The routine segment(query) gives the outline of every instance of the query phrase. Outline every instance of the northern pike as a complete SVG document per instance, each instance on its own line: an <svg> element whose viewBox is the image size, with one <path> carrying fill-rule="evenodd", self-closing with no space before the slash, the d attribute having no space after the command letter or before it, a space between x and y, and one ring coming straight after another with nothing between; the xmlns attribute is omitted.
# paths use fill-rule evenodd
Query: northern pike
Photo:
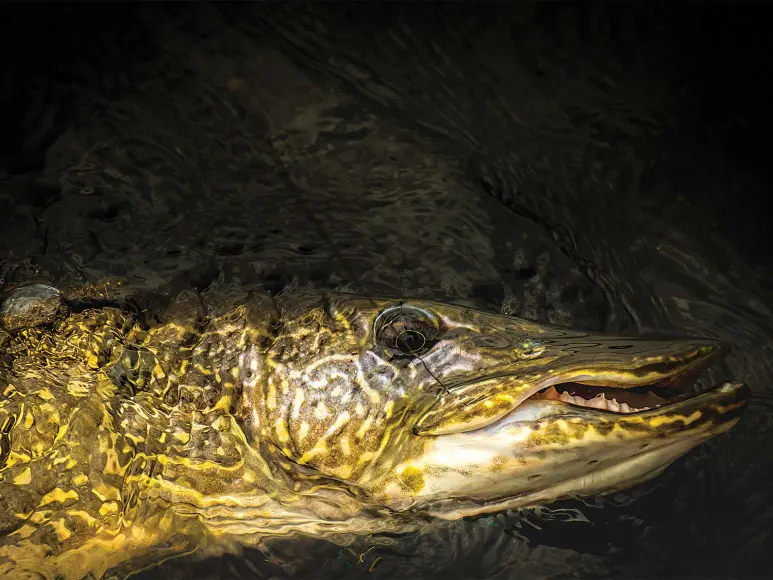
<svg viewBox="0 0 773 580"><path fill-rule="evenodd" d="M648 480L700 443L729 430L738 421L750 393L744 384L730 381L700 393L693 384L706 367L726 354L727 348L714 340L683 338L653 340L589 333L429 300L372 299L340 294L235 295L211 302L196 294L184 294L153 319L115 305L67 301L53 288L43 286L49 319L26 327L6 304L5 319L15 321L0 343L0 578L78 578L125 574L177 554L195 552L202 555L235 552L271 537L301 535L329 538L417 529L430 518L451 519L544 504L563 498L610 493ZM36 304L27 286L26 309Z"/></svg>

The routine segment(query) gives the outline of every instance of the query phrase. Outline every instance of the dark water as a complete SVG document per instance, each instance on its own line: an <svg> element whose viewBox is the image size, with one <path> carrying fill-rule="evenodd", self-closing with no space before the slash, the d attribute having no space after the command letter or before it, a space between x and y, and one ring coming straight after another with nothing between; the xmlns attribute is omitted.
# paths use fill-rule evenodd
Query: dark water
<svg viewBox="0 0 773 580"><path fill-rule="evenodd" d="M223 282L275 290L290 284L466 301L484 308L591 330L653 332L673 330L725 340L735 347L720 374L747 381L755 392L752 406L733 432L696 450L649 484L614 496L438 525L425 534L341 549L321 540L283 541L239 556L197 563L184 559L147 572L142 578L689 578L772 578L773 447L771 272L764 196L770 191L768 94L763 91L772 69L758 23L771 21L768 6L554 5L365 5L288 3L264 5L5 7L0 127L0 286L36 278L63 287L123 278L126 292L153 304L154 297Z"/></svg>

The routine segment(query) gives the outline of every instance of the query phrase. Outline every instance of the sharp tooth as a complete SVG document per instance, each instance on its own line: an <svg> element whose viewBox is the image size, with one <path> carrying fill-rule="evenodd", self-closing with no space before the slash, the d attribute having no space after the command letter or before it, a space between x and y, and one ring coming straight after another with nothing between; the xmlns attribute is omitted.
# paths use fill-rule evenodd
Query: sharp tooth
<svg viewBox="0 0 773 580"><path fill-rule="evenodd" d="M631 412L631 408L630 407L627 403L624 402L620 404L620 410L626 413L630 413Z"/></svg>
<svg viewBox="0 0 773 580"><path fill-rule="evenodd" d="M560 400L570 403L574 401L574 398L566 392L562 392L560 396Z"/></svg>
<svg viewBox="0 0 773 580"><path fill-rule="evenodd" d="M588 406L599 409L606 409L606 405L605 398L600 396L598 396L588 402Z"/></svg>
<svg viewBox="0 0 773 580"><path fill-rule="evenodd" d="M620 410L620 406L616 399L612 399L607 401L607 408L612 411L615 412L619 412Z"/></svg>
<svg viewBox="0 0 773 580"><path fill-rule="evenodd" d="M545 391L543 395L545 398L552 399L558 399L559 395L555 387L556 386L551 386L550 388Z"/></svg>

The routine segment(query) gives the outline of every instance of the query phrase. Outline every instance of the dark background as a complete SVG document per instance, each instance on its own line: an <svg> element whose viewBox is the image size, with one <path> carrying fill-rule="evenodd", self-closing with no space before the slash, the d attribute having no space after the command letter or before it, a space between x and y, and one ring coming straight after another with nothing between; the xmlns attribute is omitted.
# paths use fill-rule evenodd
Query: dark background
<svg viewBox="0 0 773 580"><path fill-rule="evenodd" d="M678 156L680 141L699 148L733 177L755 181L724 197L694 183L706 174L682 176L690 184L683 189L686 196L709 197L725 217L719 225L747 252L763 259L767 254L770 231L765 220L767 192L773 171L769 148L773 114L770 104L771 63L769 26L773 9L765 2L601 3L537 3L533 9L533 24L547 37L562 43L567 37L608 52L610 60L623 61L643 53L659 65L649 73L667 78L673 93L679 96L669 137L675 141L670 163L675 173L687 171ZM73 94L86 88L109 95L121 90L113 75L117 70L128 84L143 62L154 59L154 33L136 18L141 9L134 5L112 2L80 4L10 3L3 5L2 43L2 101L0 167L4 172L27 173L41 168L45 152L72 113ZM426 22L430 31L437 18L462 18L473 9L479 18L494 20L514 9L495 3L482 3L474 8L461 4L407 5L403 5L416 20ZM358 18L394 10L399 3L368 3L357 8ZM160 31L168 14L193 10L192 6L144 7L158 14ZM339 9L344 3L330 3L331 10Z"/></svg>
<svg viewBox="0 0 773 580"><path fill-rule="evenodd" d="M568 309L582 295L579 311L598 302L601 314L560 318L560 305L538 296L538 308L514 313L611 330L681 328L689 325L620 291L625 274L609 275L611 266L593 253L599 245L627 261L623 232L647 223L676 224L714 269L703 277L724 276L725 292L697 288L694 294L724 305L727 315L697 315L718 336L738 337L734 373L742 369L755 392L755 406L741 434L672 468L652 494L648 488L612 499L585 524L561 521L580 504L565 501L538 527L523 525L518 514L492 520L486 531L469 521L412 550L400 544L381 553L380 577L582 577L771 578L771 497L764 467L771 466L769 356L771 291L769 196L773 174L770 35L773 7L767 3L691 3L497 4L275 4L247 5L3 4L0 19L0 285L38 277L59 285L118 275L154 272L160 282L136 285L139 292L205 286L220 273L232 273L227 256L247 255L244 245L215 242L218 224L257 231L257 225L239 226L238 209L218 220L193 243L182 235L168 265L118 271L106 257L114 240L100 228L123 214L136 216L134 230L152 237L158 227L129 196L118 202L69 201L67 148L88 150L108 133L102 114L119 101L168 117L160 85L172 94L196 75L175 64L174 54L190 54L203 45L222 62L250 62L249 45L284 53L322 86L332 77L351 94L367 92L339 61L365 62L372 76L404 97L392 123L422 136L433 111L442 111L449 126L461 126L451 111L456 102L476 148L449 139L449 159L457 154L466 176L502 232L527 221L548 235L582 276L555 258L543 273L532 258L519 268L503 267L503 280L514 287L538 274L554 278ZM355 577L369 572L322 541L281 546L275 558L255 553L198 566L182 562L163 573L191 577L274 577ZM359 267L333 229L295 245L297 255L327 250L341 269L330 278L311 267L271 266L249 282L273 289L296 275L321 286L339 283ZM419 46L438 45L453 63L442 66L463 72L440 99L430 70L421 84L415 63L377 34L408 28ZM524 106L526 123L486 125L491 93L526 103L536 91L550 96L552 107ZM499 284L475 281L469 299L493 308L502 300ZM569 163L578 134L580 127L612 147L580 148L578 166ZM254 82L279 94L292 75L273 69ZM191 127L190 135L175 134L181 144L197 139L195 120L180 111L178 127ZM271 130L245 108L241 118L253 135ZM501 83L510 78L505 60L512 57L520 93ZM314 209L310 232L334 219ZM592 160L613 187L604 195L592 184L601 182ZM212 183L228 170L212 166L200 181ZM476 63L487 62L499 73L475 77ZM268 159L267 166L276 167L277 138L272 138ZM516 148L526 160L522 169L507 161ZM290 142L282 162L291 168L297 156ZM268 252L283 245L267 234L261 239ZM169 194L171 212L189 203ZM283 201L289 207L315 207L314 201ZM426 136L416 141L435 148L438 138ZM618 124L616 111L635 111ZM286 34L299 21L304 33ZM88 197L88 180L75 186ZM645 160L637 173L630 160Z"/></svg>

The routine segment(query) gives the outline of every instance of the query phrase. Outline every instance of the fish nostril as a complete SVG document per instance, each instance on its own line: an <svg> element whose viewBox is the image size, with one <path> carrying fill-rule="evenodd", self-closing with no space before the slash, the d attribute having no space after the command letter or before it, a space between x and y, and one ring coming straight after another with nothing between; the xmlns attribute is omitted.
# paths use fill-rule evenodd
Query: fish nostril
<svg viewBox="0 0 773 580"><path fill-rule="evenodd" d="M546 348L544 344L541 341L532 339L526 339L518 342L513 351L516 357L523 359L532 359L538 357L543 354Z"/></svg>

